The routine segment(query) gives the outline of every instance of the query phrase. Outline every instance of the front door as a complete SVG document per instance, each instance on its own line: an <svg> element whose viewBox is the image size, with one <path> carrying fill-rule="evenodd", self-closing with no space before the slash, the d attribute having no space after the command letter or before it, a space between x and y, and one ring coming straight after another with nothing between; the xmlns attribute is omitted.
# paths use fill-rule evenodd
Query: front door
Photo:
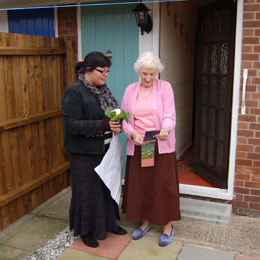
<svg viewBox="0 0 260 260"><path fill-rule="evenodd" d="M108 86L120 103L126 86L138 80L138 78L133 68L134 63L138 57L139 51L139 32L132 9L134 8L133 5L113 5L111 6L99 6L83 7L81 12L82 22L82 57L84 58L87 53L91 51L100 51L104 53L110 52L112 64L110 74L106 81Z"/></svg>
<svg viewBox="0 0 260 260"><path fill-rule="evenodd" d="M112 63L111 72L106 81L107 85L115 96L120 105L121 103L125 88L130 84L138 80L137 74L134 70L133 66L139 54L139 30L136 24L135 17L133 12L134 6L132 5L114 5L108 6L99 6L83 7L81 12L82 36L82 57L84 58L86 54L92 51L100 51L104 53L110 53ZM125 148L126 138L124 134L120 134L119 138L125 155Z"/></svg>
<svg viewBox="0 0 260 260"><path fill-rule="evenodd" d="M196 105L195 128L195 146L193 167L196 172L218 187L223 188L227 188L228 171L231 116L232 99L233 77L234 49L236 11L236 5L233 0L224 0L202 7L199 11L199 26L197 43L196 74Z"/></svg>

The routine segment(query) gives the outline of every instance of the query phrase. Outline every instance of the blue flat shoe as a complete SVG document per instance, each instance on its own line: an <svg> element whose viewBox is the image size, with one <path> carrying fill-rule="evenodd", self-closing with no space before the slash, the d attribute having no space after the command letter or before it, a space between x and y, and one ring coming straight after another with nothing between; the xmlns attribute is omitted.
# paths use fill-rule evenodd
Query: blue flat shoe
<svg viewBox="0 0 260 260"><path fill-rule="evenodd" d="M174 234L175 232L175 230L172 224L172 230L170 236L169 236L166 234L162 234L159 240L159 246L163 247L168 245L169 244L170 244L173 239Z"/></svg>
<svg viewBox="0 0 260 260"><path fill-rule="evenodd" d="M134 231L132 235L132 239L137 240L141 239L150 229L151 228L151 224L149 224L145 230L142 230L141 227L140 227Z"/></svg>

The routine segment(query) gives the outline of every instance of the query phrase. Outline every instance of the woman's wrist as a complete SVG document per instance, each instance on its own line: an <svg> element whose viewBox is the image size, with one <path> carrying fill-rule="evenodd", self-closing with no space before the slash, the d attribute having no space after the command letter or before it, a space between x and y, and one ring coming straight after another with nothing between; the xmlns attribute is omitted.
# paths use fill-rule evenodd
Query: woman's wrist
<svg viewBox="0 0 260 260"><path fill-rule="evenodd" d="M104 118L106 119L103 119L103 130L104 132L108 131L112 131L111 130L109 122L110 120L108 118Z"/></svg>
<svg viewBox="0 0 260 260"><path fill-rule="evenodd" d="M134 131L133 131L130 136L131 136L131 139L134 140L136 136L137 133Z"/></svg>
<svg viewBox="0 0 260 260"><path fill-rule="evenodd" d="M162 131L163 130L167 131L168 135L170 132L170 128L168 127L162 127Z"/></svg>

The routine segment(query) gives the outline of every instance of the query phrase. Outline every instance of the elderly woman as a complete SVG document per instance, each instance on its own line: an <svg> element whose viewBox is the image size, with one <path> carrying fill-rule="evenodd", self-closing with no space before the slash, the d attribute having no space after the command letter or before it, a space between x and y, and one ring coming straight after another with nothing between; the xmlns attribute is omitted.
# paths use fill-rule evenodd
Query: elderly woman
<svg viewBox="0 0 260 260"><path fill-rule="evenodd" d="M123 200L123 209L127 221L143 222L132 234L132 238L136 240L142 238L151 227L151 223L162 226L163 232L159 240L159 246L166 246L172 241L174 234L174 228L171 221L180 220L179 197L178 176L175 149L175 130L176 119L174 97L172 86L166 81L156 79L156 76L162 71L163 66L158 57L152 53L146 52L139 57L134 65L135 69L141 80L128 86L124 94L121 108L130 113L130 118L128 122L123 121L122 129L127 137L127 158L125 182ZM160 134L154 135L156 141L154 146L154 165L149 167L143 167L141 161L142 152L142 147L148 143L144 142L145 131L158 130Z"/></svg>

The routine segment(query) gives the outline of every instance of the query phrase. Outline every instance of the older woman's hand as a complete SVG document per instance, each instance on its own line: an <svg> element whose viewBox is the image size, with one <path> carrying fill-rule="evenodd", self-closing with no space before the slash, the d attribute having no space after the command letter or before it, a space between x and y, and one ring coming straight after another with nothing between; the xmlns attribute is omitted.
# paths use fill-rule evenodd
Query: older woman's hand
<svg viewBox="0 0 260 260"><path fill-rule="evenodd" d="M153 136L159 139L161 141L166 141L168 138L169 132L170 134L170 130L167 126L167 128L162 128L159 134Z"/></svg>
<svg viewBox="0 0 260 260"><path fill-rule="evenodd" d="M117 134L121 133L121 125L119 121L111 121L110 119L109 123L111 130L112 131L114 135L119 135Z"/></svg>
<svg viewBox="0 0 260 260"><path fill-rule="evenodd" d="M145 144L143 141L143 137L139 134L137 132L133 132L131 135L132 140L136 143L134 144L138 146Z"/></svg>

